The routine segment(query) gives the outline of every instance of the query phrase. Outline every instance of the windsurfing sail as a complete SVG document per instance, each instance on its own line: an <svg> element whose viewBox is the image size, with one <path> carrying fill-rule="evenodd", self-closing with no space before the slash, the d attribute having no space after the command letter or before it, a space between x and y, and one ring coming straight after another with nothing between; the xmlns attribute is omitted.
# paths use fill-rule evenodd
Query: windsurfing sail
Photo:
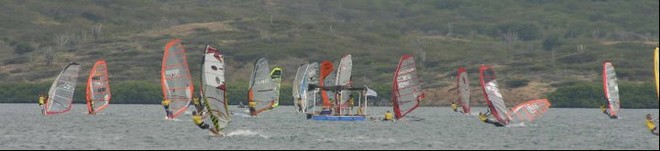
<svg viewBox="0 0 660 151"><path fill-rule="evenodd" d="M207 44L204 52L204 56L202 61L201 88L202 103L209 114L211 121L216 130L221 130L227 127L231 119L230 114L228 108L228 103L226 95L225 65L224 60L224 56L216 49L208 45Z"/></svg>
<svg viewBox="0 0 660 151"><path fill-rule="evenodd" d="M480 81L485 99L489 107L491 114L496 118L499 123L506 125L508 124L510 120L507 115L508 115L507 109L501 93L500 92L498 84L496 80L495 72L490 66L481 65L480 70Z"/></svg>
<svg viewBox="0 0 660 151"><path fill-rule="evenodd" d="M377 97L378 96L377 92L371 89L367 89L366 96L369 97Z"/></svg>
<svg viewBox="0 0 660 151"><path fill-rule="evenodd" d="M392 97L393 108L395 115L395 119L401 119L419 106L419 104L424 97L421 87L421 81L418 77L416 71L415 62L413 57L409 55L403 55L400 59L399 63L394 74L393 80Z"/></svg>
<svg viewBox="0 0 660 151"><path fill-rule="evenodd" d="M299 112L306 112L306 105L307 107L306 100L307 94L306 94L308 86L307 83L307 70L309 66L309 64L304 64L300 65L296 73L292 86L292 93L294 104L298 105L302 108ZM297 101L300 100L300 102Z"/></svg>
<svg viewBox="0 0 660 151"><path fill-rule="evenodd" d="M179 39L174 39L167 43L164 50L164 54L162 62L161 77L161 82L163 94L165 99L169 99L171 101L170 106L170 110L172 110L172 119L177 117L186 111L189 104L192 99L194 88L186 59L185 50Z"/></svg>
<svg viewBox="0 0 660 151"><path fill-rule="evenodd" d="M319 83L320 87L323 87L325 84L325 79L327 78L332 79L331 77L327 77L334 71L334 67L333 64L329 61L323 61L320 65L320 74ZM331 107L330 99L328 95L326 90L321 90L321 96L323 103L323 107Z"/></svg>
<svg viewBox="0 0 660 151"><path fill-rule="evenodd" d="M70 63L64 68L56 78L49 89L47 102L45 104L45 115L50 115L67 112L71 109L75 89L78 75L80 67L80 65L76 63Z"/></svg>
<svg viewBox="0 0 660 151"><path fill-rule="evenodd" d="M318 85L319 83L319 64L315 62L308 65L306 70L306 74L304 77L304 79L301 84L301 88L302 92L305 95L302 95L303 107L303 112L307 113L313 109L316 105L317 100L321 100L317 90L309 90L309 85Z"/></svg>
<svg viewBox="0 0 660 151"><path fill-rule="evenodd" d="M106 61L101 59L96 62L91 70L88 78L86 92L86 96L88 111L90 114L99 112L106 108L109 104L111 97L110 85L109 84L107 66Z"/></svg>
<svg viewBox="0 0 660 151"><path fill-rule="evenodd" d="M659 84L660 83L659 76L660 76L659 73L659 49L657 46L654 52L654 66L655 76L656 92L657 96L660 96L659 87L660 87Z"/></svg>
<svg viewBox="0 0 660 151"><path fill-rule="evenodd" d="M533 100L525 102L514 107L511 110L509 117L512 121L517 122L521 122L525 121L532 122L536 119L541 116L548 110L551 105L549 101L546 99L541 99L539 100Z"/></svg>
<svg viewBox="0 0 660 151"><path fill-rule="evenodd" d="M276 102L277 93L275 91L275 86L269 73L270 71L268 63L266 58L260 58L255 62L253 71L250 79L250 86L248 92L248 102L255 102L256 106L255 107L255 113L258 114L262 112L266 111L271 108Z"/></svg>
<svg viewBox="0 0 660 151"><path fill-rule="evenodd" d="M351 55L349 54L344 56L341 60L339 65L338 65L336 78L335 83L336 86L340 86L344 87L345 86L350 87L351 85L352 60ZM351 90L339 90L339 92L337 92L335 97L337 101L336 101L337 106L340 107L339 112L339 114L342 114L342 110L343 110L348 107L349 107L348 100L350 97Z"/></svg>
<svg viewBox="0 0 660 151"><path fill-rule="evenodd" d="M616 117L620 107L620 99L618 86L616 74L613 66L611 62L607 61L606 60L603 64L603 76L604 92L606 100L607 105L607 109L610 117Z"/></svg>
<svg viewBox="0 0 660 151"><path fill-rule="evenodd" d="M306 75L306 71L308 64L303 64L298 67L296 74L292 83L292 94L293 100L294 102L302 98L302 85L304 78L302 78Z"/></svg>
<svg viewBox="0 0 660 151"><path fill-rule="evenodd" d="M283 75L283 71L282 68L278 67L276 67L270 72L270 76L274 85L276 95L275 102L272 106L271 108L274 108L278 106L279 104L281 87L281 83Z"/></svg>
<svg viewBox="0 0 660 151"><path fill-rule="evenodd" d="M470 91L468 75L465 68L462 67L458 69L457 84L459 100L459 104L462 108L464 113L470 113Z"/></svg>

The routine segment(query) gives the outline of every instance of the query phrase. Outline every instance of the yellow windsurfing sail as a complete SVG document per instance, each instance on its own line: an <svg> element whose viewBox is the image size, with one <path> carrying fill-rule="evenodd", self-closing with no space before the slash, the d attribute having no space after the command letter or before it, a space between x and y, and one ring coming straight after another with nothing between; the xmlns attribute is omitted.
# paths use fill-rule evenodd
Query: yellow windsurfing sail
<svg viewBox="0 0 660 151"><path fill-rule="evenodd" d="M658 59L659 51L657 46L655 50L654 57L655 75L656 92L657 95L660 95L659 90L658 92L659 83L660 79L659 81L659 57Z"/></svg>

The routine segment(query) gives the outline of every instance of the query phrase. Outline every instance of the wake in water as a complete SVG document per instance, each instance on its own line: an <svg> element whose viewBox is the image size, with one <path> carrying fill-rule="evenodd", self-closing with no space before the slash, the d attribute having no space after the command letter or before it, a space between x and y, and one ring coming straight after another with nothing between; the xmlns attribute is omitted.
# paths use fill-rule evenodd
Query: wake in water
<svg viewBox="0 0 660 151"><path fill-rule="evenodd" d="M368 143L385 144L389 144L399 142L394 139L390 138L372 138L364 136L356 136L354 137L350 137L330 138L325 138L317 139L317 141L324 142L340 142L359 143Z"/></svg>
<svg viewBox="0 0 660 151"><path fill-rule="evenodd" d="M533 126L536 124L532 124L528 125L524 123L526 122L521 122L519 123L511 123L506 126L507 127L511 128L514 127L528 127Z"/></svg>
<svg viewBox="0 0 660 151"><path fill-rule="evenodd" d="M268 139L270 137L258 132L249 130L235 130L237 131L233 131L226 134L225 136L229 137L236 136L245 136L252 137L256 136Z"/></svg>
<svg viewBox="0 0 660 151"><path fill-rule="evenodd" d="M251 117L248 113L236 112L231 112L231 115L234 116L247 117Z"/></svg>

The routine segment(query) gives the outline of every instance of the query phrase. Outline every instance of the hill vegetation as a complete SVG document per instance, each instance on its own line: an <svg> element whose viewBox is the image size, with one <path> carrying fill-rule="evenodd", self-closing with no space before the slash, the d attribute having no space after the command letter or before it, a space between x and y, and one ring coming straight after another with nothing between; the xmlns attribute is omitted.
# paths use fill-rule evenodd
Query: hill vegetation
<svg viewBox="0 0 660 151"><path fill-rule="evenodd" d="M655 0L621 1L609 0L586 0L580 1L558 0L452 0L430 1L336 0L332 1L280 0L247 1L239 0L218 1L212 0L181 1L159 0L147 1L117 0L26 1L20 0L0 0L0 67L0 85L3 89L0 102L22 102L35 100L37 93L45 90L62 68L69 62L76 62L82 65L79 81L84 81L95 60L104 58L108 62L111 86L115 93L113 100L126 103L137 100L158 103L160 66L165 42L178 37L184 42L193 77L199 77L202 48L208 43L224 52L227 64L227 80L237 89L229 94L233 102L243 99L254 60L268 56L271 67L280 66L285 70L285 82L289 88L298 64L328 60L337 62L344 53L353 54L354 85L366 85L377 90L381 99L379 104L388 105L392 74L401 54L414 54L427 96L422 105L444 105L456 99L455 92L447 91L455 86L455 74L458 67L466 67L470 75L473 103L484 104L478 82L478 67L482 64L494 66L508 105L538 98L549 98L556 105L569 108L572 104L558 105L572 101L573 90L596 89L601 80L601 63L606 60L613 61L619 79L641 96L622 100L633 102L648 102L634 107L658 107L658 101L647 101L657 95L645 89L653 82L652 50L657 46L659 35L659 2ZM592 105L602 101L593 97L584 107L598 107ZM132 95L127 93L148 89L150 93ZM602 92L593 90L591 96L602 96ZM625 90L623 85L621 93L634 93ZM285 91L281 97L291 97Z"/></svg>

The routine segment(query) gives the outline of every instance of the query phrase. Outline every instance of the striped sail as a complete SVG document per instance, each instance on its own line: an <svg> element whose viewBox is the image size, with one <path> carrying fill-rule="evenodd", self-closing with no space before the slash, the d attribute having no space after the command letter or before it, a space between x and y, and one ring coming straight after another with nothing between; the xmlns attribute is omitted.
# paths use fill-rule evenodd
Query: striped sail
<svg viewBox="0 0 660 151"><path fill-rule="evenodd" d="M525 121L532 122L536 119L543 115L549 108L551 106L550 102L546 99L541 99L539 100L533 100L525 102L516 106L512 108L509 117L511 121L518 122L523 122Z"/></svg>
<svg viewBox="0 0 660 151"><path fill-rule="evenodd" d="M618 83L615 71L613 66L611 62L606 61L603 65L603 76L604 92L606 99L607 107L610 117L617 117L618 112L620 107L620 103Z"/></svg>
<svg viewBox="0 0 660 151"><path fill-rule="evenodd" d="M500 92L498 84L496 79L495 72L492 68L488 66L482 65L480 68L480 81L485 98L490 110L491 114L497 119L499 123L506 125L509 123L508 112L504 101L501 93Z"/></svg>
<svg viewBox="0 0 660 151"><path fill-rule="evenodd" d="M164 50L164 54L162 62L161 77L161 82L163 94L165 99L169 99L171 101L170 106L170 110L172 110L172 118L175 118L182 114L187 108L192 98L193 91L194 87L192 83L191 77L185 54L185 50L179 39L174 39L167 43Z"/></svg>
<svg viewBox="0 0 660 151"><path fill-rule="evenodd" d="M86 95L88 111L90 113L97 113L105 109L109 104L111 97L110 85L109 84L107 66L106 61L101 59L97 61L90 72L88 79L86 91Z"/></svg>
<svg viewBox="0 0 660 151"><path fill-rule="evenodd" d="M71 108L78 75L80 69L80 65L76 63L70 63L64 68L52 84L48 93L48 99L44 106L45 110L45 115L50 115L62 113L69 111Z"/></svg>
<svg viewBox="0 0 660 151"><path fill-rule="evenodd" d="M421 81L418 77L416 71L415 62L413 57L409 55L405 55L401 57L401 58L394 74L393 82L392 95L392 100L394 113L396 119L401 119L418 107L420 102L424 98L424 94L421 88Z"/></svg>
<svg viewBox="0 0 660 151"><path fill-rule="evenodd" d="M210 113L209 116L213 125L217 130L221 130L227 127L231 120L231 116L228 109L228 103L226 95L225 65L224 61L224 57L219 51L212 47L208 45L206 45L203 56L201 80L201 90L202 98L201 100L203 104L205 109L207 109L207 113Z"/></svg>

